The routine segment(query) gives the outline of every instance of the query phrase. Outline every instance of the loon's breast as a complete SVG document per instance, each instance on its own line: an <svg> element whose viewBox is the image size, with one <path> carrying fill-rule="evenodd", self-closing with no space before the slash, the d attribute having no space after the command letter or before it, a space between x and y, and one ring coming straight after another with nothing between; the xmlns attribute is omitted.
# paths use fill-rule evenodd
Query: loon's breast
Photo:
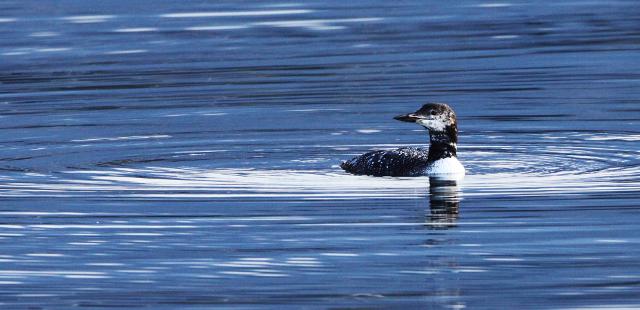
<svg viewBox="0 0 640 310"><path fill-rule="evenodd" d="M431 163L427 166L425 171L425 175L431 176L445 174L460 174L465 175L465 169L458 159L455 157L448 157L446 158L442 158L435 161Z"/></svg>

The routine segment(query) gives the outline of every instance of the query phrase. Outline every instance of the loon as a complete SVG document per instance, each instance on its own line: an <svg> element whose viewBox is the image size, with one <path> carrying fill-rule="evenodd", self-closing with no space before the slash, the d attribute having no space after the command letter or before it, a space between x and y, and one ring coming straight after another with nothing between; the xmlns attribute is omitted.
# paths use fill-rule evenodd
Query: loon
<svg viewBox="0 0 640 310"><path fill-rule="evenodd" d="M449 105L441 103L427 103L414 113L394 117L395 120L416 123L424 127L429 131L430 139L430 149L405 147L394 150L382 150L369 152L341 163L340 167L350 173L359 175L382 176L432 176L457 174L464 175L465 169L457 158L457 128L456 115Z"/></svg>

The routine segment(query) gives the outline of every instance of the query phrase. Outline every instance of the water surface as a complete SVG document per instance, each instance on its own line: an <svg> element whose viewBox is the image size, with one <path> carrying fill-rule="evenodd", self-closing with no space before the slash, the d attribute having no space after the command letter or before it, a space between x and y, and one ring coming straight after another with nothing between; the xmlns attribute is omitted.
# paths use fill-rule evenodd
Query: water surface
<svg viewBox="0 0 640 310"><path fill-rule="evenodd" d="M0 302L3 307L99 307L208 308L215 306L293 308L308 306L321 308L396 307L459 309L528 308L532 309L640 307L640 246L640 190L640 82L638 56L640 6L633 1L479 2L297 1L293 2L109 1L98 4L73 1L8 1L0 2L0 130ZM377 178L347 175L339 169L339 162L372 149L424 145L429 140L422 129L392 120L394 115L413 111L427 101L448 102L456 109L460 124L460 158L469 171L467 177L457 184L421 178Z"/></svg>

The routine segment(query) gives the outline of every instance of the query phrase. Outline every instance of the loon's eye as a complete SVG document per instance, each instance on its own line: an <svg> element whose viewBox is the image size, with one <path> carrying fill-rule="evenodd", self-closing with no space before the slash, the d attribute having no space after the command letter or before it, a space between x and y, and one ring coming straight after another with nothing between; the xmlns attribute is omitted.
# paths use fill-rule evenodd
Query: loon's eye
<svg viewBox="0 0 640 310"><path fill-rule="evenodd" d="M434 110L431 110L430 113L430 114L434 116L438 113Z"/></svg>

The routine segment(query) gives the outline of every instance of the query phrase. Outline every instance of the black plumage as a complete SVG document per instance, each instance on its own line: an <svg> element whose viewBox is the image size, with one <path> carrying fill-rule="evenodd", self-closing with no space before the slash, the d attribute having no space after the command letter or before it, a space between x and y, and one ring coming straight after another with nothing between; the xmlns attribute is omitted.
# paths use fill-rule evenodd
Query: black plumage
<svg viewBox="0 0 640 310"><path fill-rule="evenodd" d="M350 173L363 175L382 176L413 176L420 175L428 165L428 160L429 154L428 150L420 148L404 147L393 150L381 150L369 152L342 163L341 168Z"/></svg>

